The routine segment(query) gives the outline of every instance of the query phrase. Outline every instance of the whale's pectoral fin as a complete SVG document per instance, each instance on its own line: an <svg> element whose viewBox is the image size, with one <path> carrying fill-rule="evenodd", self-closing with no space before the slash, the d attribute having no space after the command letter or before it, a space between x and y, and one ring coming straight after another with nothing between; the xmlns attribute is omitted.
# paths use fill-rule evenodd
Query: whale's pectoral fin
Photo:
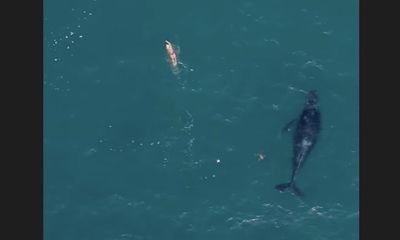
<svg viewBox="0 0 400 240"><path fill-rule="evenodd" d="M286 124L282 130L282 132L287 132L291 131L297 121L297 119L294 119L292 120Z"/></svg>

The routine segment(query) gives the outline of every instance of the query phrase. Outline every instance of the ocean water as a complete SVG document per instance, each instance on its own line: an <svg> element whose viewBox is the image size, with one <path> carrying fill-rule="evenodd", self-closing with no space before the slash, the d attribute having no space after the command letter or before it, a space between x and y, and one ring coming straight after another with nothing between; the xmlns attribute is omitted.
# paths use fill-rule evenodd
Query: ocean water
<svg viewBox="0 0 400 240"><path fill-rule="evenodd" d="M88 239L105 240L254 239L294 239L343 240L358 239L359 203L358 99L358 1L346 0L327 2L314 0L294 1L271 0L233 1L166 1L44 0L44 233L47 240ZM317 89L321 101L322 129L319 141L298 176L297 185L306 195L301 199L289 193L279 193L273 186L288 181L291 172L292 134L280 132L286 123L298 116L304 103L305 91ZM174 44L180 61L181 72L176 76L171 70L164 46L166 39Z"/></svg>

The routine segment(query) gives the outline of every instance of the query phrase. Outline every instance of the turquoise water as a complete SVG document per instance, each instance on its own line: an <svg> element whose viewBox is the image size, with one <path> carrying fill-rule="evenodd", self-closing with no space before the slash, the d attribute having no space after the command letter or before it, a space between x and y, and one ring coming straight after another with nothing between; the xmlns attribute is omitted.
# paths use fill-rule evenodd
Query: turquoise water
<svg viewBox="0 0 400 240"><path fill-rule="evenodd" d="M118 239L122 240L177 239L358 239L359 202L358 101L358 1L344 0L331 2L315 1L126 1L83 0L77 1L45 0L44 19L44 229L45 239ZM304 102L304 91L316 88L321 98L322 128L320 139L297 179L297 185L306 194L302 200L288 193L280 193L273 188L276 184L288 181L291 171L291 133L280 134L282 127L299 114ZM178 46L181 71L177 76L172 73L164 49L165 39ZM259 152L266 156L263 160L258 159Z"/></svg>

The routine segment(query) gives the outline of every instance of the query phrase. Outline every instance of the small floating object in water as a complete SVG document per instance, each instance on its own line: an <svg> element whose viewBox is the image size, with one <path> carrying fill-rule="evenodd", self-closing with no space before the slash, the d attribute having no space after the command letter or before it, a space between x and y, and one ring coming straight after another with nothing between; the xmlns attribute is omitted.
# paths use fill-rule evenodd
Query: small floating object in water
<svg viewBox="0 0 400 240"><path fill-rule="evenodd" d="M258 161L261 161L265 159L266 155L262 152L260 153L256 153L255 156L256 156Z"/></svg>

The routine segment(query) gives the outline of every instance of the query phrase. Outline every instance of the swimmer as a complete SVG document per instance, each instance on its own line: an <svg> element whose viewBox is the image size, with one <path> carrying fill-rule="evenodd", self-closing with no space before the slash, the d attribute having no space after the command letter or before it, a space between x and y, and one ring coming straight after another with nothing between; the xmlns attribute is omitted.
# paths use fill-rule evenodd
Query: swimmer
<svg viewBox="0 0 400 240"><path fill-rule="evenodd" d="M165 40L165 47L168 57L167 61L170 63L171 71L172 69L173 74L177 75L181 71L178 64L180 63L178 60L179 48L175 46L171 43L169 41Z"/></svg>

